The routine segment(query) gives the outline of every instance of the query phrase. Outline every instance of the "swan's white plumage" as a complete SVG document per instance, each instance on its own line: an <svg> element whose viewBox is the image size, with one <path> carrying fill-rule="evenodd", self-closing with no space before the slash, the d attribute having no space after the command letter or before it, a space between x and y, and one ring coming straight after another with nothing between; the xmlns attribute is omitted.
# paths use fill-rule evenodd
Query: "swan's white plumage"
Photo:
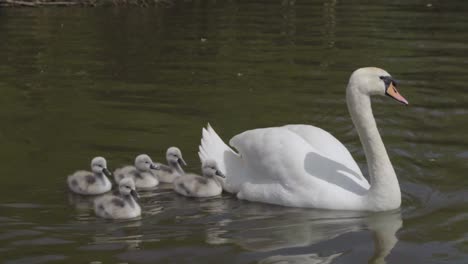
<svg viewBox="0 0 468 264"><path fill-rule="evenodd" d="M361 203L361 196L320 178L321 175L312 175L304 169L304 157L310 153L315 153L321 157L325 157L332 160L342 160L348 169L355 172L360 178L352 176L345 172L337 175L349 179L360 186L365 190L369 189L369 185L351 155L343 145L329 133L317 127L302 125L289 125L287 126L249 130L237 135L230 140L230 144L238 150L240 155L234 152L224 144L219 144L220 138L212 128L208 126L200 148L202 162L208 158L215 159L221 171L227 176L223 187L227 192L237 193L238 198L253 201L266 202L288 206L309 207L333 209L352 209L353 204ZM332 146L332 150L321 152L322 148L313 147L318 144L316 140L324 144ZM335 208L329 206L329 200L334 200L339 207ZM314 170L320 172L327 168ZM322 166L320 162L315 166Z"/></svg>
<svg viewBox="0 0 468 264"><path fill-rule="evenodd" d="M202 132L202 138L199 150L199 156L202 162L208 159L216 160L221 171L227 176L223 186L224 190L235 194L241 199L289 206L344 210L365 210L378 211L398 208L402 202L398 182L375 123L370 103L370 96L375 94L386 95L389 84L401 102L407 104L406 100L398 94L392 83L383 80L392 80L388 73L378 68L361 68L352 73L347 89L347 101L351 116L362 142L368 163L372 188L362 174L358 166L345 146L329 133L317 127L306 125L295 125L249 130L233 137L229 142L239 153L235 152L223 142L209 124Z"/></svg>
<svg viewBox="0 0 468 264"><path fill-rule="evenodd" d="M353 170L362 174L359 167L356 163L347 149L343 144L328 132L320 128L313 126L299 124L301 125L289 125L283 126L291 131L295 133L312 146L323 155L328 157L334 160L338 160L349 168ZM364 179L363 184L368 187L369 187L367 180Z"/></svg>

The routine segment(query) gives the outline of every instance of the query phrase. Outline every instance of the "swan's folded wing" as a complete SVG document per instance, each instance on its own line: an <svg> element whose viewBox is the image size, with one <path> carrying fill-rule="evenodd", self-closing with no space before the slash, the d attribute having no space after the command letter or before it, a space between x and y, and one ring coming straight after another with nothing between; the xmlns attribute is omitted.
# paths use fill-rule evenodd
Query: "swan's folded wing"
<svg viewBox="0 0 468 264"><path fill-rule="evenodd" d="M308 125L288 125L283 127L293 132L302 138L315 149L321 156L326 157L331 160L339 162L342 165L346 167L346 172L349 172L355 176L357 180L361 183L364 188L369 188L368 182L362 175L362 173L359 167L345 146L331 134L320 128Z"/></svg>
<svg viewBox="0 0 468 264"><path fill-rule="evenodd" d="M345 205L341 208L347 208L348 204L358 203L360 198L368 190L368 183L362 175L341 163L340 159L334 159L324 155L300 135L284 127L249 130L236 136L229 142L240 152L245 169L244 182L240 194L242 199L293 206L324 208L330 208L328 201L340 199L339 205Z"/></svg>

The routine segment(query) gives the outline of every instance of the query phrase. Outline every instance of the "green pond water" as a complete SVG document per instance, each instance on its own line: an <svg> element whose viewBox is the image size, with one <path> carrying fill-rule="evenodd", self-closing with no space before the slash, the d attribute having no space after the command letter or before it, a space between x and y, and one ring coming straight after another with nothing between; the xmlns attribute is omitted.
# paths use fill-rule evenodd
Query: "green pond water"
<svg viewBox="0 0 468 264"><path fill-rule="evenodd" d="M385 263L468 263L468 11L468 1L331 1L178 1L174 4L143 8L1 8L0 14L0 262L9 263ZM400 80L399 91L411 102L407 108L385 98L374 98L373 108L380 131L398 177L402 192L401 210L379 213L341 212L281 207L239 200L228 194L208 199L189 199L175 194L169 185L161 185L153 191L141 192L142 218L129 221L111 221L97 218L89 206L90 200L69 193L65 184L66 176L78 169L88 169L92 156L105 156L111 169L131 163L137 154L146 153L162 163L167 147L174 145L180 147L188 164L188 171L199 172L200 166L197 154L202 128L209 121L225 141L247 129L295 123L316 125L332 133L348 148L367 176L365 157L345 104L345 87L352 70L365 66L379 66Z"/></svg>

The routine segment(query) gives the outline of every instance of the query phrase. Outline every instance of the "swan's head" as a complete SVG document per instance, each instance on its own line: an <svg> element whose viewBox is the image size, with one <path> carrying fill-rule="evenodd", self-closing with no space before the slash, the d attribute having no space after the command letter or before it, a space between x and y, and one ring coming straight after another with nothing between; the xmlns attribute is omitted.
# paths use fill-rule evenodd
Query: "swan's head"
<svg viewBox="0 0 468 264"><path fill-rule="evenodd" d="M130 195L134 197L136 199L140 198L139 197L138 193L136 191L135 184L132 178L128 177L126 177L119 182L119 192L123 195L125 196Z"/></svg>
<svg viewBox="0 0 468 264"><path fill-rule="evenodd" d="M109 177L111 176L111 172L107 169L107 163L104 157L96 157L92 159L91 164L91 171L92 169L93 173L100 174L102 173Z"/></svg>
<svg viewBox="0 0 468 264"><path fill-rule="evenodd" d="M153 170L151 169L158 170L159 168L159 166L153 163L152 159L147 155L145 154L140 154L142 155L138 155L135 160L135 166L138 170L143 171L148 171Z"/></svg>
<svg viewBox="0 0 468 264"><path fill-rule="evenodd" d="M374 67L368 67L364 68L360 68L353 72L349 80L348 89L356 90L361 93L367 95L384 95L388 96L405 105L409 104L407 100L398 92L396 88L398 83L392 77L389 73L382 69Z"/></svg>
<svg viewBox="0 0 468 264"><path fill-rule="evenodd" d="M202 164L202 174L207 177L211 177L218 176L224 178L225 178L225 176L218 168L216 161L212 160L205 160Z"/></svg>
<svg viewBox="0 0 468 264"><path fill-rule="evenodd" d="M166 153L166 158L168 163L173 166L180 165L187 166L187 165L182 156L182 154L179 148L175 147L169 147Z"/></svg>

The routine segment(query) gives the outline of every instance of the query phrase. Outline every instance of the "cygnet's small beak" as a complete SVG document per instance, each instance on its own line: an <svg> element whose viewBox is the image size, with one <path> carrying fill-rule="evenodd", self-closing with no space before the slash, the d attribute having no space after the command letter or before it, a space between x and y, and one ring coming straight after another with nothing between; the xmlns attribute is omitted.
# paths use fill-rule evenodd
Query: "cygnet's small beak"
<svg viewBox="0 0 468 264"><path fill-rule="evenodd" d="M215 173L215 175L220 176L218 177L226 178L226 176L219 170L218 169Z"/></svg>
<svg viewBox="0 0 468 264"><path fill-rule="evenodd" d="M408 105L409 103L397 90L393 82L393 80L388 86L386 90L386 95L390 96L391 97L397 101L405 105Z"/></svg>
<svg viewBox="0 0 468 264"><path fill-rule="evenodd" d="M103 168L102 171L106 176L111 177L112 175L112 174L107 168Z"/></svg>
<svg viewBox="0 0 468 264"><path fill-rule="evenodd" d="M187 164L181 156L178 160L179 164L185 166L187 166Z"/></svg>
<svg viewBox="0 0 468 264"><path fill-rule="evenodd" d="M152 163L151 162L150 169L155 170L160 170L160 166L161 165Z"/></svg>
<svg viewBox="0 0 468 264"><path fill-rule="evenodd" d="M131 190L130 194L131 194L134 199L138 200L140 197L138 193L137 194L136 190Z"/></svg>

